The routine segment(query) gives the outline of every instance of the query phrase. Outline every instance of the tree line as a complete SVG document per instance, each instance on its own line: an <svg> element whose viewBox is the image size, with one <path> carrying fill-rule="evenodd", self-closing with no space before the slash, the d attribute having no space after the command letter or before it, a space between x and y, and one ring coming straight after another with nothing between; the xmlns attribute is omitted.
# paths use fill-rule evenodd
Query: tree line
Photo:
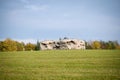
<svg viewBox="0 0 120 80"><path fill-rule="evenodd" d="M0 51L32 51L36 50L34 51L40 50L40 43L38 40L36 44L29 43L25 44L24 42L20 42L13 40L9 38L5 39L4 41L0 41ZM120 49L120 44L116 41L85 41L86 50L87 49Z"/></svg>
<svg viewBox="0 0 120 80"><path fill-rule="evenodd" d="M91 41L85 42L86 46L86 49L120 49L120 43L119 45L118 41L99 41L95 40L97 41Z"/></svg>
<svg viewBox="0 0 120 80"><path fill-rule="evenodd" d="M25 44L26 43L22 42L15 41L9 38L5 39L4 41L0 41L0 51L28 51L37 50L38 49L36 44L29 43Z"/></svg>

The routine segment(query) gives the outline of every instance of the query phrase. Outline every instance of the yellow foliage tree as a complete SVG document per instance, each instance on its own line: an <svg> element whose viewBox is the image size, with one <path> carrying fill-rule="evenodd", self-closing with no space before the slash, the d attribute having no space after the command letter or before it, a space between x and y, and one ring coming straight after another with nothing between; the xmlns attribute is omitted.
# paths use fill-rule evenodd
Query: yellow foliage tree
<svg viewBox="0 0 120 80"><path fill-rule="evenodd" d="M93 49L100 49L101 47L101 43L98 41L93 41L92 46Z"/></svg>
<svg viewBox="0 0 120 80"><path fill-rule="evenodd" d="M8 38L4 41L3 42L3 51L17 51L17 49L16 42L12 40L9 38Z"/></svg>

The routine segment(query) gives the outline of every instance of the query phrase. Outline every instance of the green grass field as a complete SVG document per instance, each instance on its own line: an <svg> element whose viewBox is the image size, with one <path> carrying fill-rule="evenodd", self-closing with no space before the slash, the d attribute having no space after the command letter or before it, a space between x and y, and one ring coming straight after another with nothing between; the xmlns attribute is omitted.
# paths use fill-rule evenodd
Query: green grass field
<svg viewBox="0 0 120 80"><path fill-rule="evenodd" d="M120 80L120 50L53 50L51 51L33 51L15 52L0 52L0 80Z"/></svg>

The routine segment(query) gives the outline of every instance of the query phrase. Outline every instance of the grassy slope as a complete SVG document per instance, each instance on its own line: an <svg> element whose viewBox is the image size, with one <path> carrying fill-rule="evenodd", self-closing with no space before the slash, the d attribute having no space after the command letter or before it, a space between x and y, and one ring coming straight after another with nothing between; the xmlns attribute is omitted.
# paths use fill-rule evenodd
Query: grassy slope
<svg viewBox="0 0 120 80"><path fill-rule="evenodd" d="M118 50L57 50L53 51L42 51L24 52L0 52L0 80L120 80L120 51Z"/></svg>

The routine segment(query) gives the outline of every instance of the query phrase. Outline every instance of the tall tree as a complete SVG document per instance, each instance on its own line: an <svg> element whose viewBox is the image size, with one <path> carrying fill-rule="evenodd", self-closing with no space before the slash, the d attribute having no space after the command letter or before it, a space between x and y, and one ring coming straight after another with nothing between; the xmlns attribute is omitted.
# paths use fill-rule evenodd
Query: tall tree
<svg viewBox="0 0 120 80"><path fill-rule="evenodd" d="M85 41L86 50L87 49L92 49L92 46L90 40L89 42Z"/></svg>
<svg viewBox="0 0 120 80"><path fill-rule="evenodd" d="M118 41L113 41L113 43L115 47L115 49L120 49L120 45L119 45Z"/></svg>
<svg viewBox="0 0 120 80"><path fill-rule="evenodd" d="M100 41L101 47L101 49L107 49L107 46L105 41Z"/></svg>
<svg viewBox="0 0 120 80"><path fill-rule="evenodd" d="M36 50L40 50L40 43L37 39Z"/></svg>
<svg viewBox="0 0 120 80"><path fill-rule="evenodd" d="M107 49L115 49L115 45L114 45L113 41L108 41L107 44Z"/></svg>

